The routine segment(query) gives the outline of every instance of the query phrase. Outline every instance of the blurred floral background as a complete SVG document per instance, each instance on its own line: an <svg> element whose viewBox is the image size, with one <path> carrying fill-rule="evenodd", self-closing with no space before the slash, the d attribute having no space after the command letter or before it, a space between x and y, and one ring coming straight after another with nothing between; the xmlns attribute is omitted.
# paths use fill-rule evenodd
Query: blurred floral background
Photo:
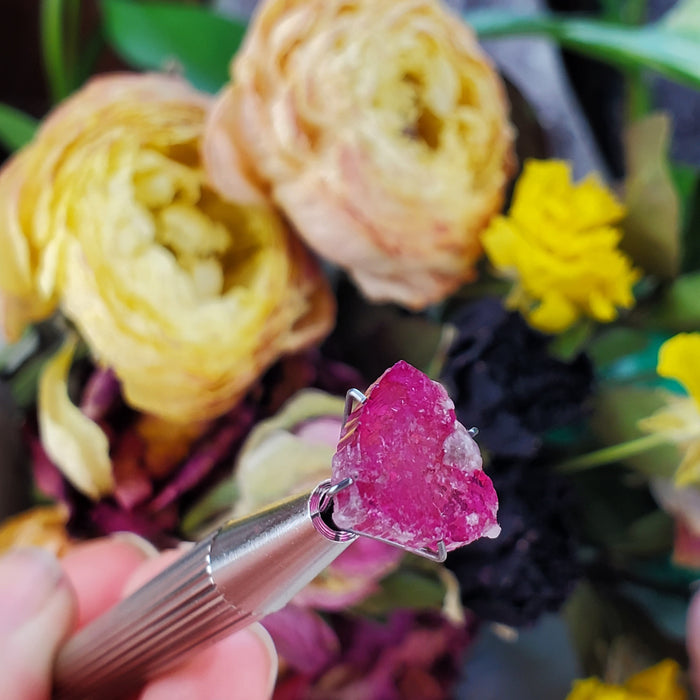
<svg viewBox="0 0 700 700"><path fill-rule="evenodd" d="M501 535L453 552L442 566L372 541L359 541L285 608L264 621L283 659L275 699L590 699L693 698L688 652L700 643L686 634L686 619L700 566L700 146L696 116L700 103L700 2L639 0L450 2L428 0L229 0L193 2L43 0L2 4L0 86L0 380L0 549L32 543L62 554L84 539L126 529L165 549L327 478L348 388L364 388L392 363L403 358L446 385L462 423L479 428L478 442L499 495Z"/></svg>

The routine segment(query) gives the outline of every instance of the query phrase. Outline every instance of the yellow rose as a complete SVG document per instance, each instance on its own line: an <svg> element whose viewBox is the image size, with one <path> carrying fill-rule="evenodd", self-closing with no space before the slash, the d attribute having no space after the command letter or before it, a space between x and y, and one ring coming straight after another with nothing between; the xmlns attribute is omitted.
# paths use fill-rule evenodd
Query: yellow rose
<svg viewBox="0 0 700 700"><path fill-rule="evenodd" d="M5 167L0 175L0 310L6 334L16 338L27 323L46 317L58 306L77 327L99 362L113 368L132 407L176 422L209 419L232 407L266 367L280 355L319 340L330 330L334 303L316 265L261 197L256 205L233 205L213 191L202 168L199 149L210 98L191 89L182 80L162 75L112 75L96 79L60 106L42 126L36 138Z"/></svg>
<svg viewBox="0 0 700 700"><path fill-rule="evenodd" d="M254 182L265 186L308 243L324 257L347 269L366 295L375 300L390 300L417 309L439 300L474 276L474 264L482 252L477 236L502 204L503 190L513 165L512 136L502 84L467 25L435 0L269 0L263 3L248 31L245 43L232 64L232 84L220 96L206 128L204 158L213 182L222 193L238 201L258 201ZM241 166L248 179L228 173L241 173Z"/></svg>

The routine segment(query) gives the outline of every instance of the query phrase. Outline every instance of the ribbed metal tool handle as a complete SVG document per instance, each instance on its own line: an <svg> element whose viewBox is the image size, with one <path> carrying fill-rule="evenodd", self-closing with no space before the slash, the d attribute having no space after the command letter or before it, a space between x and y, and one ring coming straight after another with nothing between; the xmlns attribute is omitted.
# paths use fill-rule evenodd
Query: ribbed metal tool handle
<svg viewBox="0 0 700 700"><path fill-rule="evenodd" d="M55 676L55 699L64 700L98 697L102 700L111 697L123 697L127 682L133 683L134 679L146 679L167 668L193 648L226 636L237 627L247 625L250 613L238 610L225 600L218 591L211 576L210 559L213 536L199 543L161 574L73 637L62 651L58 659Z"/></svg>

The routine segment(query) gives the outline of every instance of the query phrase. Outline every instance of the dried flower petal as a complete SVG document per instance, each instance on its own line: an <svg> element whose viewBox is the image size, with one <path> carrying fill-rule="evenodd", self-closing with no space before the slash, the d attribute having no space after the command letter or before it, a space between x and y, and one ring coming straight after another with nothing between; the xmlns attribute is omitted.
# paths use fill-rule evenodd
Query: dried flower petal
<svg viewBox="0 0 700 700"><path fill-rule="evenodd" d="M478 234L500 206L513 162L512 139L503 85L467 24L437 1L421 0L398 4L393 0L268 0L262 3L232 64L233 83L220 96L208 123L204 148L205 164L216 187L235 201L255 202L255 184L264 184L303 237L318 253L347 269L366 295L375 300L392 300L416 309L438 300L475 275L474 265L481 253Z"/></svg>
<svg viewBox="0 0 700 700"><path fill-rule="evenodd" d="M340 650L340 643L331 626L317 613L307 608L290 604L280 610L265 617L263 624L271 636L280 655L293 669L304 674L316 674L322 672L338 657Z"/></svg>
<svg viewBox="0 0 700 700"><path fill-rule="evenodd" d="M41 439L47 454L74 486L89 497L96 499L113 491L114 487L108 440L101 428L78 409L69 399L67 384L68 374L76 343L75 339L69 339L45 366L39 383L38 410Z"/></svg>
<svg viewBox="0 0 700 700"><path fill-rule="evenodd" d="M129 405L177 423L215 418L233 407L262 373L278 357L318 341L331 329L334 301L317 265L263 198L254 206L236 206L214 193L200 165L199 145L211 99L174 76L112 74L96 78L61 104L42 125L33 141L0 172L0 237L3 253L0 263L0 301L7 333L16 333L22 325L46 316L58 306L72 320L100 365L114 369Z"/></svg>
<svg viewBox="0 0 700 700"><path fill-rule="evenodd" d="M69 516L68 510L63 504L48 506L39 506L7 519L0 524L0 553L13 547L42 547L60 556L67 548L70 540L66 528Z"/></svg>

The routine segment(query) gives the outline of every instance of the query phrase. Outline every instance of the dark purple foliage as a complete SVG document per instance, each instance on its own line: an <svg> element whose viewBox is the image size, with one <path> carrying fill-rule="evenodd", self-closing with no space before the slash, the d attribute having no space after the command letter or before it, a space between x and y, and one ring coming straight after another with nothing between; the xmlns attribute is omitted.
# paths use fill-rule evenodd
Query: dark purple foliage
<svg viewBox="0 0 700 700"><path fill-rule="evenodd" d="M557 611L572 591L581 573L577 555L579 547L574 525L576 503L570 482L545 467L531 462L502 460L492 464L489 472L499 497L499 523L503 531L497 539L482 539L448 555L447 565L459 578L463 603L481 618L518 627L535 622L543 613Z"/></svg>
<svg viewBox="0 0 700 700"><path fill-rule="evenodd" d="M547 350L552 338L531 329L518 313L505 311L498 299L488 298L470 304L462 309L450 321L457 327L457 336L449 351L442 378L455 403L458 419L465 425L479 428L479 444L496 456L513 457L531 457L541 448L543 434L549 430L569 425L582 417L584 403L592 388L593 375L590 361L582 353L568 363L552 357Z"/></svg>

